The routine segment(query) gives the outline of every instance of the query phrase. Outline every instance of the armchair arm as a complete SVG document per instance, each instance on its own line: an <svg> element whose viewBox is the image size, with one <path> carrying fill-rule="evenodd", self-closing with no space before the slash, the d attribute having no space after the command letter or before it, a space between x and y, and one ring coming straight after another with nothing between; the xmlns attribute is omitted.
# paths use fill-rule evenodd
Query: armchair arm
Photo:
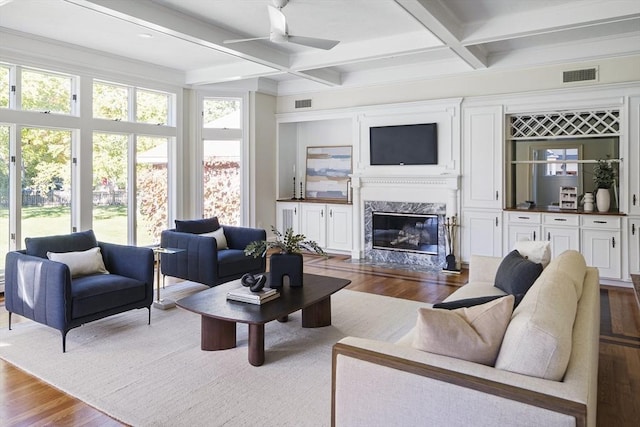
<svg viewBox="0 0 640 427"><path fill-rule="evenodd" d="M147 284L151 288L153 288L154 261L154 254L152 249L148 248L99 242L105 266L110 273L138 280Z"/></svg>
<svg viewBox="0 0 640 427"><path fill-rule="evenodd" d="M266 232L264 229L244 227L228 226L223 226L226 239L229 248L243 250L250 242L255 241L266 240Z"/></svg>
<svg viewBox="0 0 640 427"><path fill-rule="evenodd" d="M191 233L178 232L172 229L162 231L161 236L161 246L175 248L184 249L185 251L170 255L162 254L161 270L162 274L180 278L205 284L209 286L214 286L217 284L218 272L218 253L216 239Z"/></svg>
<svg viewBox="0 0 640 427"><path fill-rule="evenodd" d="M7 310L59 330L64 330L71 319L71 278L69 268L65 264L38 257L27 255L22 251L7 252L5 270L5 304Z"/></svg>

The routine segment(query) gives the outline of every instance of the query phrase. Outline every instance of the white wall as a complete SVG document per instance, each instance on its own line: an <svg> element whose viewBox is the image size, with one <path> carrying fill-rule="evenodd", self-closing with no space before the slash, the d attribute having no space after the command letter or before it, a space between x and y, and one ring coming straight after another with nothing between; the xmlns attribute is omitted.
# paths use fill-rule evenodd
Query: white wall
<svg viewBox="0 0 640 427"><path fill-rule="evenodd" d="M277 112L282 113L296 111L294 107L295 99L312 99L312 108L304 110L321 110L383 104L458 97L467 97L547 90L583 86L594 86L594 83L578 83L562 84L562 71L594 67L598 67L598 80L595 85L627 82L640 80L640 55L627 57L588 62L565 64L525 69L496 71L490 70L478 70L445 78L437 78L379 86L342 89L338 87L319 92L278 97Z"/></svg>
<svg viewBox="0 0 640 427"><path fill-rule="evenodd" d="M250 157L250 213L248 226L253 226L269 230L271 225L276 225L275 201L277 197L276 188L276 127L275 114L276 100L274 96L251 92L250 97Z"/></svg>

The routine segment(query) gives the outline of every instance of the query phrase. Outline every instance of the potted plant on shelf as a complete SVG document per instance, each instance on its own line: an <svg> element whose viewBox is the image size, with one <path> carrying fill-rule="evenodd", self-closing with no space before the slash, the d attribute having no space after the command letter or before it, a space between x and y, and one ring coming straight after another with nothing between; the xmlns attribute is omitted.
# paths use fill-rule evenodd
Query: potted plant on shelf
<svg viewBox="0 0 640 427"><path fill-rule="evenodd" d="M272 254L270 258L270 282L269 286L273 288L279 288L283 286L284 275L289 277L289 283L291 287L302 286L303 282L303 260L302 251L312 252L327 257L326 253L323 250L315 241L309 240L302 234L295 234L292 228L288 228L284 234L272 226L271 229L276 238L274 241L263 240L259 241L253 241L246 246L244 251L245 255L254 257L265 256L268 250L273 249L280 251Z"/></svg>
<svg viewBox="0 0 640 427"><path fill-rule="evenodd" d="M596 205L599 212L606 212L609 210L610 202L610 188L614 185L615 179L615 172L611 163L609 160L599 159L598 160L594 167L593 171L594 175L593 178L596 188Z"/></svg>

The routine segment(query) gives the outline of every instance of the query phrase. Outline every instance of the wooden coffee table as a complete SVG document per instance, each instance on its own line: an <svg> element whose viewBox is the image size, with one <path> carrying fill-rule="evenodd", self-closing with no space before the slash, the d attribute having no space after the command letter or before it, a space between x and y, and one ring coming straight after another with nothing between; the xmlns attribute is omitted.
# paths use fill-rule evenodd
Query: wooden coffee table
<svg viewBox="0 0 640 427"><path fill-rule="evenodd" d="M210 351L230 349L236 347L236 323L248 323L248 360L251 365L259 366L264 363L265 353L264 344L265 324L273 320L286 321L289 314L302 309L302 328L322 327L331 325L331 295L349 284L350 280L311 274L304 274L303 287L283 287L279 298L259 305L227 300L226 295L229 290L242 286L239 279L192 295L177 301L177 306L201 315L201 349Z"/></svg>

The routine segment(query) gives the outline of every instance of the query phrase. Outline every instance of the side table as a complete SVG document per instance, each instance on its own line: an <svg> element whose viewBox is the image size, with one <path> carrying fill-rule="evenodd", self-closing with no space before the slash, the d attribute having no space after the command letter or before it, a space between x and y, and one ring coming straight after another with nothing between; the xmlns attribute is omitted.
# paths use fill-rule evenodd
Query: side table
<svg viewBox="0 0 640 427"><path fill-rule="evenodd" d="M153 306L160 309L164 310L175 307L175 301L168 299L162 299L160 295L160 286L161 266L161 262L162 254L170 255L179 253L185 251L185 249L175 248L171 248L155 247L153 249L156 256L157 262L156 280L157 292L156 300L154 301Z"/></svg>

